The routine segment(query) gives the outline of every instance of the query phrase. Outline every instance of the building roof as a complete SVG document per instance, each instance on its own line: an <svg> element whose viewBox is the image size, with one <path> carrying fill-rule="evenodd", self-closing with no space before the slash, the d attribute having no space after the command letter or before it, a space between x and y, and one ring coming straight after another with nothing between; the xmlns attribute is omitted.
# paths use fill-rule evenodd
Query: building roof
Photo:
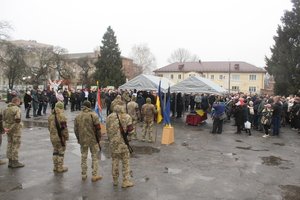
<svg viewBox="0 0 300 200"><path fill-rule="evenodd" d="M18 46L24 47L27 48L53 48L53 45L46 44L42 43L38 43L37 41L33 40L14 40L10 41L10 42Z"/></svg>
<svg viewBox="0 0 300 200"><path fill-rule="evenodd" d="M239 61L217 61L209 62L211 61L208 62L190 62L178 63L180 62L173 63L164 67L163 67L153 71L156 73L163 72L198 72L202 73L209 72L224 72L228 73L229 71L233 73L235 72L240 73L247 73L251 72L262 73L266 73L266 69L260 68L248 63Z"/></svg>
<svg viewBox="0 0 300 200"><path fill-rule="evenodd" d="M85 57L94 58L98 58L98 55L100 55L100 52L98 51L95 51L93 52L76 53L69 53L65 55L70 59L77 59ZM132 60L132 59L122 56L121 57L120 55L121 59Z"/></svg>
<svg viewBox="0 0 300 200"><path fill-rule="evenodd" d="M65 55L70 59L77 59L85 57L94 58L98 57L96 56L98 55L94 52L88 52L84 53L69 53Z"/></svg>

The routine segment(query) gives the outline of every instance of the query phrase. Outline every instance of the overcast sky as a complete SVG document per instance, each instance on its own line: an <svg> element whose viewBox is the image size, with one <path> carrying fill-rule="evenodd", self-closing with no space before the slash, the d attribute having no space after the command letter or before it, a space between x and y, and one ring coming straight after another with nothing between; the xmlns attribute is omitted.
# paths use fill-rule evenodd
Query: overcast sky
<svg viewBox="0 0 300 200"><path fill-rule="evenodd" d="M158 69L168 64L167 60L175 49L184 48L197 55L203 61L244 61L260 67L265 67L265 55L270 56L270 47L275 44L272 36L276 35L277 26L282 24L280 20L286 10L291 10L293 4L288 0L146 0L36 0L0 0L0 19L10 22L14 29L11 33L12 39L36 40L37 42L49 44L66 48L70 53L91 52L102 44L101 40L109 25L115 32L122 56L128 57L134 44L147 44L157 61Z"/></svg>

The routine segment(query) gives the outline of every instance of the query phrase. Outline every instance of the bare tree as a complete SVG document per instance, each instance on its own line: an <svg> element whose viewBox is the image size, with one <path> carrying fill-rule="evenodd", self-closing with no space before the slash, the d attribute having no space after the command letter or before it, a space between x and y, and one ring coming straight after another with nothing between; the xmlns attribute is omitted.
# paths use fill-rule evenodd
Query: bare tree
<svg viewBox="0 0 300 200"><path fill-rule="evenodd" d="M132 48L130 55L131 59L133 59L133 61L139 68L138 72L137 70L137 75L141 73L152 73L156 66L156 60L154 56L151 52L149 46L148 48L147 44L141 44L137 45L134 45Z"/></svg>
<svg viewBox="0 0 300 200"><path fill-rule="evenodd" d="M0 40L5 40L9 38L9 31L13 30L12 29L12 26L6 21L0 21Z"/></svg>
<svg viewBox="0 0 300 200"><path fill-rule="evenodd" d="M21 47L15 45L9 42L2 42L1 44L1 48L0 63L2 67L4 74L7 78L8 80L8 84L10 89L13 89L14 86L16 82L17 83L22 81L22 77L27 67L25 60L25 50Z"/></svg>
<svg viewBox="0 0 300 200"><path fill-rule="evenodd" d="M57 78L59 79L63 78L64 79L70 79L75 76L74 75L72 69L66 64L67 57L66 59L67 51L67 50L63 48L56 46L53 50L52 63L52 67L57 73Z"/></svg>
<svg viewBox="0 0 300 200"><path fill-rule="evenodd" d="M81 69L80 75L82 82L82 83L84 86L88 86L90 83L89 75L91 70L93 67L90 62L88 57L83 57L79 59L77 63Z"/></svg>
<svg viewBox="0 0 300 200"><path fill-rule="evenodd" d="M50 74L50 70L49 70L52 64L53 52L53 48L54 47L51 46L47 47L27 47L27 57L26 61L28 66L29 66L27 72L26 70L26 74L29 74L31 77L30 83L34 85L46 84L46 82L48 79Z"/></svg>
<svg viewBox="0 0 300 200"><path fill-rule="evenodd" d="M187 49L181 48L180 48L176 50L171 54L171 56L168 60L169 63L180 62L180 63L187 62L195 62L199 60L199 57L196 55L194 54L193 56Z"/></svg>

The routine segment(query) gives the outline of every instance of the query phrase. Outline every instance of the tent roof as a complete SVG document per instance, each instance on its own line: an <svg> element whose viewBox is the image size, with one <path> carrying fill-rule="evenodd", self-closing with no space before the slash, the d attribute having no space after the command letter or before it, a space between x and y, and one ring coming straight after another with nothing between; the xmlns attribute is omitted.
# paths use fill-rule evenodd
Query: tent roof
<svg viewBox="0 0 300 200"><path fill-rule="evenodd" d="M210 80L199 76L192 76L182 81L171 87L171 92L191 93L206 93L217 94L221 94L226 92L226 90Z"/></svg>
<svg viewBox="0 0 300 200"><path fill-rule="evenodd" d="M161 91L163 92L167 92L169 86L171 86L175 84L168 79L164 77L160 77L152 75L146 75L142 74L138 76L137 76L119 87L121 89L127 89L134 90L132 89L141 90L149 90L151 91L158 90L159 82L161 79Z"/></svg>

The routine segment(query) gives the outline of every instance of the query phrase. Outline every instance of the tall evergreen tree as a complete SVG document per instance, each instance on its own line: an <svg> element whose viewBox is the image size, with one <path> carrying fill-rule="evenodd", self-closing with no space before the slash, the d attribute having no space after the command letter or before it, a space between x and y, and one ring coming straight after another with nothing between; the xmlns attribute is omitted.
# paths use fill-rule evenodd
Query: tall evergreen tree
<svg viewBox="0 0 300 200"><path fill-rule="evenodd" d="M100 55L97 62L95 63L96 69L95 75L95 79L99 81L101 86L113 86L118 87L124 83L125 83L125 76L122 70L122 64L121 55L115 34L111 27L109 25L106 32L103 37L102 42L103 46L100 46Z"/></svg>
<svg viewBox="0 0 300 200"><path fill-rule="evenodd" d="M275 44L271 49L272 54L270 58L266 58L266 69L268 73L274 76L275 80L275 85L274 90L275 94L284 95L294 94L299 93L300 87L300 0L291 0L293 4L293 7L291 11L286 11L284 15L281 20L282 22L282 26L278 26L277 32L277 36L274 36Z"/></svg>

